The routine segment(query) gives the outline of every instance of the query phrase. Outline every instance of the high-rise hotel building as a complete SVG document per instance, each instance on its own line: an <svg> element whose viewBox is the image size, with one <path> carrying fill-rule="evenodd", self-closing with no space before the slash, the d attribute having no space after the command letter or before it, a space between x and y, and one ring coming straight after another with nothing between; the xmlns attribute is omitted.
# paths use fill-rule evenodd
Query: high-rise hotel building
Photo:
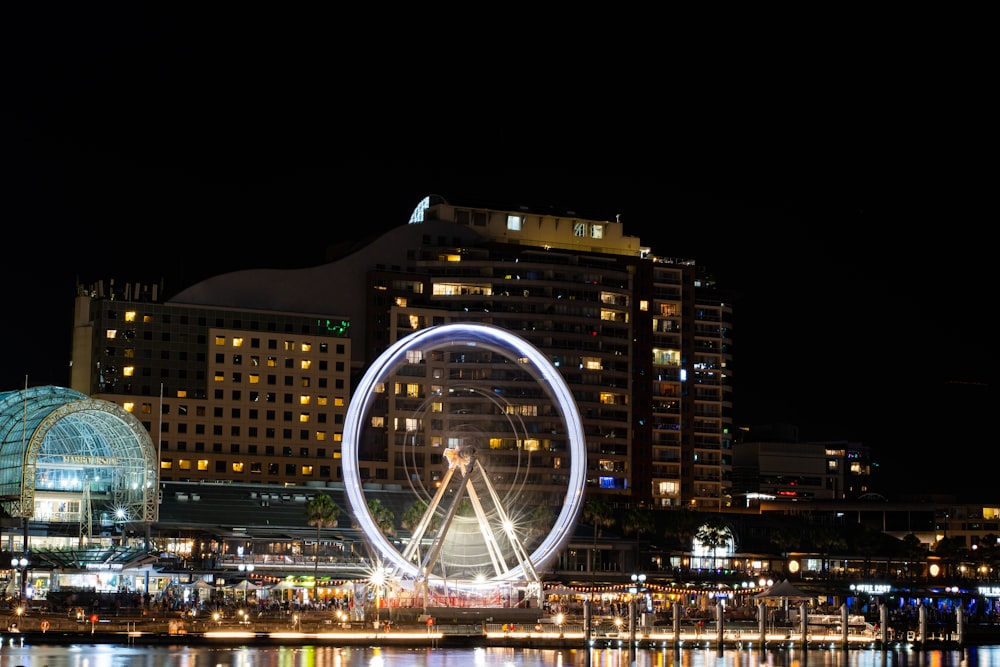
<svg viewBox="0 0 1000 667"><path fill-rule="evenodd" d="M683 505L711 510L728 506L731 468L732 306L695 262L662 257L625 232L622 222L584 219L571 212L486 208L430 196L417 206L409 222L326 264L305 269L240 271L209 278L160 303L153 287L94 284L77 290L71 388L122 405L148 427L160 451L161 478L303 485L345 481L339 459L352 386L387 347L417 330L445 323L478 322L509 330L541 351L560 373L576 402L586 439L586 493L617 503L663 508ZM558 476L544 474L563 465L563 439L552 426L551 407L508 362L491 357L450 353L417 358L380 389L374 405L382 416L371 419L358 452L361 481L400 486L417 479L431 488L443 473L443 454L455 432L475 432L487 448L504 449L501 422L515 420L525 428L521 446L548 453L531 477L558 484ZM486 387L486 392L461 393L476 386Z"/></svg>

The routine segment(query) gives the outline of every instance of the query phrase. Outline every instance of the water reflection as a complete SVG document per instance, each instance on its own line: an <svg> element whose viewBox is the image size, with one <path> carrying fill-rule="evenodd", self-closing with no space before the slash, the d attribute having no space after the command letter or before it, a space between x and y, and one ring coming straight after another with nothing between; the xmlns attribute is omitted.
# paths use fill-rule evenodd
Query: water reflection
<svg viewBox="0 0 1000 667"><path fill-rule="evenodd" d="M558 650L492 647L486 648L404 648L313 646L237 647L175 646L119 646L102 644L63 646L0 646L0 666L19 665L26 667L264 667L630 667L981 667L1000 667L1000 646L972 647L960 650L935 650L817 649L805 650L792 648L771 650L731 649L720 652L714 649L643 649L633 652L626 648L607 648Z"/></svg>

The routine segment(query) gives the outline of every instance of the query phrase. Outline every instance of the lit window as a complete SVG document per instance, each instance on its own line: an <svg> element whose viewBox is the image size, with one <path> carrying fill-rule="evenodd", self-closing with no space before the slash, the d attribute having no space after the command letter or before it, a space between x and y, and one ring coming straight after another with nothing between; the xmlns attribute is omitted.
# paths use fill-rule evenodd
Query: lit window
<svg viewBox="0 0 1000 667"><path fill-rule="evenodd" d="M326 439L326 432L324 431L318 431L315 433L315 437L317 441L325 441Z"/></svg>
<svg viewBox="0 0 1000 667"><path fill-rule="evenodd" d="M311 367L311 360L307 359L302 359L300 362L300 368L303 370L309 370Z"/></svg>
<svg viewBox="0 0 1000 667"><path fill-rule="evenodd" d="M226 342L226 340L224 336L216 336L215 340L215 344L218 346L224 346Z"/></svg>
<svg viewBox="0 0 1000 667"><path fill-rule="evenodd" d="M310 417L309 413L300 413L299 420L300 423L306 423L310 421Z"/></svg>
<svg viewBox="0 0 1000 667"><path fill-rule="evenodd" d="M179 470L191 470L191 461L186 459L179 459Z"/></svg>
<svg viewBox="0 0 1000 667"><path fill-rule="evenodd" d="M335 433L334 436L333 440L336 442L341 442L343 437L342 433Z"/></svg>
<svg viewBox="0 0 1000 667"><path fill-rule="evenodd" d="M294 351L296 348L296 343L293 341L284 341L284 350L289 351Z"/></svg>
<svg viewBox="0 0 1000 667"><path fill-rule="evenodd" d="M325 396L321 396L317 397L317 404L321 406L326 406L328 403L328 398Z"/></svg>
<svg viewBox="0 0 1000 667"><path fill-rule="evenodd" d="M234 337L232 341L232 346L235 347L242 347L245 340L241 337Z"/></svg>
<svg viewBox="0 0 1000 667"><path fill-rule="evenodd" d="M207 471L209 468L209 461L205 459L201 459L197 461L197 469L200 471Z"/></svg>
<svg viewBox="0 0 1000 667"><path fill-rule="evenodd" d="M244 462L233 462L231 466L232 472L237 473L242 473L244 470Z"/></svg>
<svg viewBox="0 0 1000 667"><path fill-rule="evenodd" d="M149 403L143 403L141 409L142 413L145 414L151 414L152 412L152 405Z"/></svg>
<svg viewBox="0 0 1000 667"><path fill-rule="evenodd" d="M260 380L259 378L260 378L259 374L251 373L253 374L249 374L249 383L252 384L258 384Z"/></svg>
<svg viewBox="0 0 1000 667"><path fill-rule="evenodd" d="M108 339L115 339L117 336L117 330L115 329L108 329L107 331L106 329L105 337Z"/></svg>
<svg viewBox="0 0 1000 667"><path fill-rule="evenodd" d="M224 373L220 372L216 372L214 376L214 381L217 382L224 382L225 378Z"/></svg>
<svg viewBox="0 0 1000 667"><path fill-rule="evenodd" d="M507 229L513 231L520 231L522 227L523 220L521 216L515 215L507 215Z"/></svg>
<svg viewBox="0 0 1000 667"><path fill-rule="evenodd" d="M339 407L343 407L344 405L344 401L343 397L335 397L334 402L334 406Z"/></svg>
<svg viewBox="0 0 1000 667"><path fill-rule="evenodd" d="M603 237L604 226L600 224L595 224L590 227L591 234L591 238L598 239L602 239Z"/></svg>
<svg viewBox="0 0 1000 667"><path fill-rule="evenodd" d="M136 319L136 315L137 315L135 311L128 311L124 314L124 318L126 322L134 322Z"/></svg>
<svg viewBox="0 0 1000 667"><path fill-rule="evenodd" d="M123 369L123 375L126 377L131 377L135 374L134 373L135 370L133 366L125 366Z"/></svg>
<svg viewBox="0 0 1000 667"><path fill-rule="evenodd" d="M301 350L304 352L310 352L312 347L311 343L302 343L301 346Z"/></svg>
<svg viewBox="0 0 1000 667"><path fill-rule="evenodd" d="M173 468L173 463L172 459L166 458L161 459L160 465L161 469L165 470L169 470Z"/></svg>
<svg viewBox="0 0 1000 667"><path fill-rule="evenodd" d="M132 402L124 402L123 407L127 412L132 413L134 412L134 405L136 405Z"/></svg>
<svg viewBox="0 0 1000 667"><path fill-rule="evenodd" d="M313 465L302 465L301 468L301 475L306 476L313 476Z"/></svg>
<svg viewBox="0 0 1000 667"><path fill-rule="evenodd" d="M311 402L311 396L309 395L301 395L300 398L300 405L309 405Z"/></svg>

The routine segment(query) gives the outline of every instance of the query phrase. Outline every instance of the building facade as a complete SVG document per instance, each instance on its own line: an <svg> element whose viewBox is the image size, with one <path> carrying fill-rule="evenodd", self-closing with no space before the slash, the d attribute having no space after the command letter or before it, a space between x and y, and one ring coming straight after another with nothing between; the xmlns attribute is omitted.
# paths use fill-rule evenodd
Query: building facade
<svg viewBox="0 0 1000 667"><path fill-rule="evenodd" d="M322 266L295 270L252 270L218 276L188 288L165 303L156 301L156 291L140 286L81 286L77 296L72 388L120 405L137 416L158 443L162 479L287 484L345 481L339 464L345 416L353 384L382 350L414 330L450 322L479 322L508 329L545 353L572 390L587 434L587 492L615 503L662 508L686 506L708 511L729 506L732 434L732 306L695 262L659 256L625 232L622 222L583 219L570 212L491 209L432 196L419 203L411 220L362 248ZM379 399L385 413L374 419L360 456L363 482L399 484L416 475L431 482L441 472L448 431L461 427L492 428L475 407L430 400L428 418L419 420L419 470L401 472L412 411L458 378L482 384L536 431L545 425L547 406L521 391L524 381L485 366L489 360L427 359L411 382L395 382Z"/></svg>

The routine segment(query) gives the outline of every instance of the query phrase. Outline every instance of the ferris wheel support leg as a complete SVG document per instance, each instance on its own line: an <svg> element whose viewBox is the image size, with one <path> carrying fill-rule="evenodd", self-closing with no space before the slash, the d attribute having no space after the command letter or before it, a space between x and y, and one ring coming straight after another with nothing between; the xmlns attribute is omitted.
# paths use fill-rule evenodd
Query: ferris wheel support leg
<svg viewBox="0 0 1000 667"><path fill-rule="evenodd" d="M514 531L513 524L499 496L491 482L485 468L480 463L478 466L485 485L500 518L501 524L512 547L526 574L530 575L530 579L537 581L538 577L532 562L519 538Z"/></svg>
<svg viewBox="0 0 1000 667"><path fill-rule="evenodd" d="M486 515L479 497L472 484L470 479L467 478L465 486L473 506L479 528L482 535L497 576L501 575L508 570L506 563L502 557L500 548L492 531L489 520Z"/></svg>
<svg viewBox="0 0 1000 667"><path fill-rule="evenodd" d="M444 535L446 535L456 514L461 496L461 486L459 492L453 498L436 536L426 554L423 562L421 563L420 572L426 574L432 570L442 549L444 541ZM446 485L442 484L442 490Z"/></svg>
<svg viewBox="0 0 1000 667"><path fill-rule="evenodd" d="M455 467L449 467L445 473L440 486L432 499L414 531L411 537L411 541L403 553L403 557L409 562L413 557L430 525L432 519L436 510L444 496L454 474Z"/></svg>

